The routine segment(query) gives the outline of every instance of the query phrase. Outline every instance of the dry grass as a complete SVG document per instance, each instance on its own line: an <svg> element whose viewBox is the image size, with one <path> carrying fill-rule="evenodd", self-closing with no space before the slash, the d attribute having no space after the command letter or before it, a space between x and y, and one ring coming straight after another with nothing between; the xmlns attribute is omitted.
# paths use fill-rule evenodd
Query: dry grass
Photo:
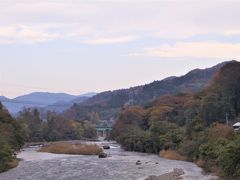
<svg viewBox="0 0 240 180"><path fill-rule="evenodd" d="M203 168L206 162L203 160L200 159L196 161L196 165L202 168Z"/></svg>
<svg viewBox="0 0 240 180"><path fill-rule="evenodd" d="M172 160L186 160L186 157L185 157L181 155L176 151L170 150L164 150L159 152L161 153L159 154L160 156L161 157Z"/></svg>
<svg viewBox="0 0 240 180"><path fill-rule="evenodd" d="M16 159L12 160L12 161L8 163L8 168L10 169L14 168L18 166L20 160L19 159Z"/></svg>
<svg viewBox="0 0 240 180"><path fill-rule="evenodd" d="M81 155L98 155L101 151L102 153L102 148L95 144L73 144L62 142L56 142L58 143L54 143L50 144L47 146L40 148L39 152L44 152L60 154L64 154Z"/></svg>

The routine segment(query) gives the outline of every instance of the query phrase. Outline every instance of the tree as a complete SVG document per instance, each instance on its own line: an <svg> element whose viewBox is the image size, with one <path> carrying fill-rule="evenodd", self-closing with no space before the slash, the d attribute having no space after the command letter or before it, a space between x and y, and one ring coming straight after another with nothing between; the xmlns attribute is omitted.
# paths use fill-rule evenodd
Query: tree
<svg viewBox="0 0 240 180"><path fill-rule="evenodd" d="M18 119L20 123L21 123L24 130L25 130L26 136L28 139L25 140L35 142L38 141L42 141L43 139L43 135L42 131L43 131L42 127L43 123L40 117L40 115L37 109L24 109L21 113L20 111L20 115Z"/></svg>
<svg viewBox="0 0 240 180"><path fill-rule="evenodd" d="M15 119L14 120L11 116L4 108L0 102L0 172L7 170L9 168L9 164L15 157L15 153L20 150L20 149L23 145L24 142L22 129L21 128Z"/></svg>
<svg viewBox="0 0 240 180"><path fill-rule="evenodd" d="M91 112L90 115L90 121L92 124L96 124L100 121L100 117L98 112Z"/></svg>

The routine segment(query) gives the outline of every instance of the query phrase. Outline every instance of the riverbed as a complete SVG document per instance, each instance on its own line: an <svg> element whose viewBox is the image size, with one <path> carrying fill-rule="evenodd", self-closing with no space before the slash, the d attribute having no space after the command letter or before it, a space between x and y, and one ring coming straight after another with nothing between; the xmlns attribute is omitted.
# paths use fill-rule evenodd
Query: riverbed
<svg viewBox="0 0 240 180"><path fill-rule="evenodd" d="M110 145L112 149L104 151L110 156L108 158L100 159L96 156L70 155L56 154L36 152L39 149L34 147L30 148L25 148L22 152L18 154L19 158L23 159L20 163L18 167L0 174L0 180L143 180L151 175L159 175L170 172L175 168L182 168L185 174L181 176L183 179L190 180L212 180L217 178L210 175L203 174L201 169L194 164L189 162L170 160L162 158L156 155L141 153L124 151L118 144L111 142ZM136 165L136 161L140 160L141 165Z"/></svg>

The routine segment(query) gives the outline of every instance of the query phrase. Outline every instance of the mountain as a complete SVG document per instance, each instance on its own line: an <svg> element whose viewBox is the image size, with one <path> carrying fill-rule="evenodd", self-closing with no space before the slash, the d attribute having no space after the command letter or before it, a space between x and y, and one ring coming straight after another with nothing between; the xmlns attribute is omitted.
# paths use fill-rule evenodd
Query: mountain
<svg viewBox="0 0 240 180"><path fill-rule="evenodd" d="M4 96L0 96L0 101L5 101L10 100Z"/></svg>
<svg viewBox="0 0 240 180"><path fill-rule="evenodd" d="M75 103L80 103L87 99L92 95L96 95L93 93L88 93L81 95L77 96L64 93L59 93L39 92L36 92L17 97L13 99L9 99L5 97L1 96L0 95L0 100L9 111L12 114L16 114L24 107L28 107L26 108L33 107L41 108L45 109L45 111L49 110L54 111L61 112L70 107Z"/></svg>
<svg viewBox="0 0 240 180"><path fill-rule="evenodd" d="M221 69L207 88L200 94L202 101L202 112L200 117L209 125L214 121L226 122L226 120L232 122L237 119L240 120L240 62L232 62L227 64Z"/></svg>
<svg viewBox="0 0 240 180"><path fill-rule="evenodd" d="M92 92L88 92L90 93L85 93L80 95L79 97L92 97L96 95L98 93Z"/></svg>
<svg viewBox="0 0 240 180"><path fill-rule="evenodd" d="M47 105L52 104L58 101L70 101L76 98L76 96L63 93L57 93L39 92L35 92L33 93L21 96L14 98L14 100L19 101L30 102L37 103L41 106L43 106Z"/></svg>
<svg viewBox="0 0 240 180"><path fill-rule="evenodd" d="M202 69L195 69L184 75L179 77L169 77L159 81L155 81L149 84L133 87L128 89L124 89L112 91L107 91L96 95L88 99L82 103L77 105L72 106L65 114L67 117L80 120L83 119L91 119L91 114L96 112L99 113L101 119L109 119L117 116L121 108L132 105L143 105L161 96L169 94L172 95L189 92L196 92L201 90L208 85L211 80L218 71L222 67L226 64L233 61L228 61L216 65L210 68Z"/></svg>

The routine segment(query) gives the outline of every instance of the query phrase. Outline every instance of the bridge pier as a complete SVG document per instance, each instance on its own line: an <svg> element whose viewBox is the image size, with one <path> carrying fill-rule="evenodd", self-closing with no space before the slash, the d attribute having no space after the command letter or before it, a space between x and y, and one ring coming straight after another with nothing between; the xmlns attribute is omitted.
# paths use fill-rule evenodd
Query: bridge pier
<svg viewBox="0 0 240 180"><path fill-rule="evenodd" d="M113 128L107 127L96 127L97 135L99 137L104 137L105 138L110 135L110 133L112 129Z"/></svg>

